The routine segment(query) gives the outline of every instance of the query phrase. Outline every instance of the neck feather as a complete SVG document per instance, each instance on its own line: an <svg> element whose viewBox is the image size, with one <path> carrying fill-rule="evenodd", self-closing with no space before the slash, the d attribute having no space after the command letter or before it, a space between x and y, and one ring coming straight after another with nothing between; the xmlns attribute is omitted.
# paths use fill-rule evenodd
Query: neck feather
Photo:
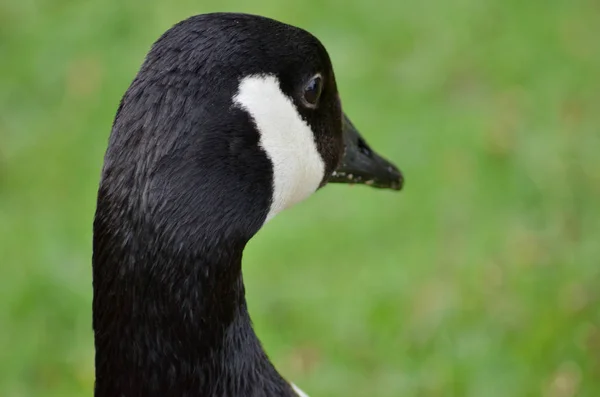
<svg viewBox="0 0 600 397"><path fill-rule="evenodd" d="M96 352L96 397L120 396L125 397L240 396L294 396L293 391L272 366L252 328L246 304L241 268L242 252L246 241L205 236L203 246L191 252L179 245L165 244L157 234L124 217L114 218L102 211L103 207L100 201L94 227L93 282L94 286L93 317Z"/></svg>

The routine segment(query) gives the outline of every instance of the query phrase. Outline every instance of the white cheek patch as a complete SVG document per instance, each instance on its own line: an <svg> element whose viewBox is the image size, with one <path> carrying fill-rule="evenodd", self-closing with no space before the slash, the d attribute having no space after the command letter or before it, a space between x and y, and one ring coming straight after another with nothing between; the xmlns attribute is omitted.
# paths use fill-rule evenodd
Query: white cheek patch
<svg viewBox="0 0 600 397"><path fill-rule="evenodd" d="M278 79L272 75L253 75L242 78L237 93L233 99L234 103L249 113L253 120L260 134L260 144L273 164L273 199L267 221L283 210L301 201L316 191L324 176L325 165L317 149L313 132L309 126L301 117L292 101L281 91Z"/></svg>

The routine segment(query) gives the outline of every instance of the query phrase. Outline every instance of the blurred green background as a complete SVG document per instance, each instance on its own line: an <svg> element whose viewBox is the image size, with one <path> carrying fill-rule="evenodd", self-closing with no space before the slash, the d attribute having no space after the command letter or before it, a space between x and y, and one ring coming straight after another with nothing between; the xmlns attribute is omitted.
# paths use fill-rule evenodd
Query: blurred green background
<svg viewBox="0 0 600 397"><path fill-rule="evenodd" d="M0 6L0 397L92 396L94 349L91 328L91 235L95 198L103 153L117 105L154 40L171 25L191 15L211 11L242 11L266 15L308 29L324 42L333 60L344 106L373 147L399 164L408 178L405 191L399 194L360 187L332 186L274 220L256 236L246 251L244 269L250 308L258 335L281 372L312 396L504 396L585 397L600 396L600 159L600 3L596 1L438 0L368 1L138 1L4 0Z"/></svg>

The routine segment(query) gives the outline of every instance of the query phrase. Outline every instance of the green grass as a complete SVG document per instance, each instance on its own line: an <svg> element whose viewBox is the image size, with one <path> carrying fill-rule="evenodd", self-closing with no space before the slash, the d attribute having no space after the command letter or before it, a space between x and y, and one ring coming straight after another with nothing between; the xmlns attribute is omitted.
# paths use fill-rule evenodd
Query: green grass
<svg viewBox="0 0 600 397"><path fill-rule="evenodd" d="M406 190L400 194L358 187L332 186L274 220L252 241L245 255L244 271L253 321L267 350L281 372L313 396L588 397L600 396L600 159L600 7L596 1L437 0L370 2L355 0L285 2L201 1L128 1L9 0L0 4L0 396L68 397L93 395L93 353L91 325L91 225L102 157L116 107L152 42L171 25L192 14L220 10L256 12L305 28L319 36L331 53L346 111L374 147L400 165L407 177Z"/></svg>

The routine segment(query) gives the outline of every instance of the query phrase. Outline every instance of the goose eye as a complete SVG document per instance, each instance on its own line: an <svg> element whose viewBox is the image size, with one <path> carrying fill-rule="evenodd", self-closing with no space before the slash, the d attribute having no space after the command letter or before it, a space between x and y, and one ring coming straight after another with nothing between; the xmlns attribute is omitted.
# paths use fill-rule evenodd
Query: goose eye
<svg viewBox="0 0 600 397"><path fill-rule="evenodd" d="M304 89L303 95L303 99L305 103L308 107L314 108L317 104L322 91L322 79L320 75L316 75L308 82Z"/></svg>

